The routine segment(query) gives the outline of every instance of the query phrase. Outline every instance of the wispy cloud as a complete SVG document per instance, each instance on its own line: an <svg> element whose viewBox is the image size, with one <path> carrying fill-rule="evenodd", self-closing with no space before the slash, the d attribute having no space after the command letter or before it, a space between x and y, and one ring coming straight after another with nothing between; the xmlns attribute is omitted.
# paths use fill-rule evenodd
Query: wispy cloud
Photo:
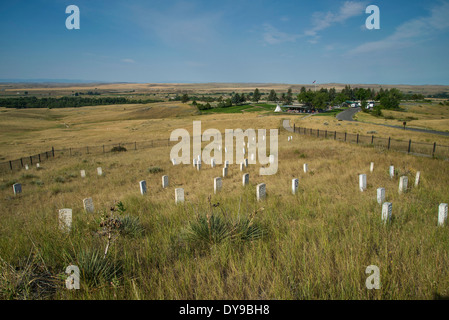
<svg viewBox="0 0 449 320"><path fill-rule="evenodd" d="M290 33L283 32L279 30L270 24L265 23L267 24L264 24L264 29L263 38L264 42L268 44L273 45L279 44L287 42L294 42L303 35Z"/></svg>
<svg viewBox="0 0 449 320"><path fill-rule="evenodd" d="M417 18L405 22L397 27L394 33L382 40L369 42L363 44L348 52L349 55L364 54L372 52L386 51L387 50L408 47L427 40L427 38L436 32L449 29L449 2L445 1L434 7L430 11L430 16Z"/></svg>
<svg viewBox="0 0 449 320"><path fill-rule="evenodd" d="M351 18L357 16L361 15L365 13L366 3L358 1L345 1L336 14L330 11L326 12L315 12L312 16L312 23L313 27L305 31L304 35L317 38L319 32L328 28L338 23L342 23Z"/></svg>
<svg viewBox="0 0 449 320"><path fill-rule="evenodd" d="M222 17L222 13L217 11L211 12L207 12L199 9L195 4L181 1L178 1L164 10L159 10L152 8L148 10L137 5L132 7L134 12L135 22L145 31L157 36L161 40L167 43L172 44L186 43L203 44L207 43L216 39L217 35L218 24Z"/></svg>
<svg viewBox="0 0 449 320"><path fill-rule="evenodd" d="M134 60L129 58L124 58L126 59L122 59L121 61L127 63L135 63L135 61Z"/></svg>

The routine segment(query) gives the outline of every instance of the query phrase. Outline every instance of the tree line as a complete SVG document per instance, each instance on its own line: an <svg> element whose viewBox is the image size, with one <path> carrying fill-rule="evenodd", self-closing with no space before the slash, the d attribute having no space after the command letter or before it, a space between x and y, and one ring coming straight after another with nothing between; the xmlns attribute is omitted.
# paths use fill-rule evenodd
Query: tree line
<svg viewBox="0 0 449 320"><path fill-rule="evenodd" d="M135 100L129 99L122 97L110 97L92 98L72 97L50 98L22 97L15 98L0 98L0 106L8 108L74 108L88 106L123 104L144 104L149 103L162 102L162 100L143 99Z"/></svg>
<svg viewBox="0 0 449 320"><path fill-rule="evenodd" d="M295 96L290 87L286 93L284 92L278 95L274 89L271 90L266 99L268 102L281 103L284 105L291 105L295 100L311 109L323 109L330 105L333 106L341 106L350 101L360 101L362 109L365 111L369 101L377 101L379 102L374 109L380 115L380 109L397 109L401 100L423 100L425 97L421 94L405 94L396 88L388 89L381 88L379 91L369 88L352 88L347 84L339 93L335 88L322 88L317 91L308 90L304 87L300 88L300 93ZM200 110L207 110L213 108L210 102L217 102L216 107L223 108L244 104L248 102L260 102L262 95L257 87L254 91L246 95L243 93L232 93L231 97L226 99L221 96L217 98L207 97L207 99L199 99L196 97L189 97L186 93L179 99L184 103L190 102ZM197 103L201 100L207 102L206 104Z"/></svg>

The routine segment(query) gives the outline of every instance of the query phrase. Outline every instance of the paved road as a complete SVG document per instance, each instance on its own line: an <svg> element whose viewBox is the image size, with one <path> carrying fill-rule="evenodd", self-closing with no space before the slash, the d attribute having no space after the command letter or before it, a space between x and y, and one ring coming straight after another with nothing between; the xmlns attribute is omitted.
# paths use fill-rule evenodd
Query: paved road
<svg viewBox="0 0 449 320"><path fill-rule="evenodd" d="M338 114L337 114L336 118L339 120L348 121L354 121L353 116L357 113L361 111L361 108L350 108ZM449 132L438 131L434 130L429 130L425 129L415 128L406 127L405 130L418 132L434 134L446 136L449 136ZM403 126L398 126L382 124L378 124L369 122L369 124L377 125L404 130ZM366 122L361 122L364 123Z"/></svg>
<svg viewBox="0 0 449 320"><path fill-rule="evenodd" d="M357 113L361 111L361 108L350 108L346 110L337 114L336 117L338 120L349 121L356 121L354 120L353 120L353 116Z"/></svg>

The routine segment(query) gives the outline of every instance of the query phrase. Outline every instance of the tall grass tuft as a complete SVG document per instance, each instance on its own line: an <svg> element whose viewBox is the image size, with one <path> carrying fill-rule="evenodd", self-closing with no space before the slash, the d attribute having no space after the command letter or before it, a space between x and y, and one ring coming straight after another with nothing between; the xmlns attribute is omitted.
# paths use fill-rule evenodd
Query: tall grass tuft
<svg viewBox="0 0 449 320"><path fill-rule="evenodd" d="M89 287L96 287L110 283L117 283L121 277L122 271L122 266L119 261L115 261L108 257L104 257L101 250L93 249L82 249L76 254L75 261L80 270L80 281Z"/></svg>
<svg viewBox="0 0 449 320"><path fill-rule="evenodd" d="M199 214L193 222L192 220L183 231L182 238L191 245L198 248L207 248L225 241L240 242L251 241L260 239L266 234L266 230L258 223L254 221L254 219L256 212L248 216L242 217L239 214L237 218L232 218L229 213L222 210L217 213L218 204L211 205L210 206L210 212Z"/></svg>

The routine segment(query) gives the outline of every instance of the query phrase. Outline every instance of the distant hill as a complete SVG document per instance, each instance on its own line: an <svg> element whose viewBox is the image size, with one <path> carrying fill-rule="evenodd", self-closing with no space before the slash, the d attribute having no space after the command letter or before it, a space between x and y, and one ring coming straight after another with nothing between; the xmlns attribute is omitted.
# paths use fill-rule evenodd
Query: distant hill
<svg viewBox="0 0 449 320"><path fill-rule="evenodd" d="M20 90L27 91L31 94L36 93L48 92L53 90L59 94L65 94L72 91L83 90L97 90L102 93L113 92L131 92L144 94L147 93L213 93L252 92L256 87L262 92L268 92L273 89L279 92L286 92L290 87L294 93L299 92L303 86L307 89L315 90L314 84L290 84L268 83L124 83L86 82L80 82L80 80L71 80L57 79L53 82L49 79L36 79L20 82L17 80L10 82L6 82L6 80L0 80L0 91L7 92L15 92ZM334 88L341 91L347 84L354 88L371 88L376 90L393 88L397 88L405 93L417 93L425 95L431 95L444 92L449 93L449 86L445 85L409 85L399 84L395 85L371 84L354 84L328 83L326 84L317 84L316 89L325 88ZM46 80L41 82L37 80Z"/></svg>

